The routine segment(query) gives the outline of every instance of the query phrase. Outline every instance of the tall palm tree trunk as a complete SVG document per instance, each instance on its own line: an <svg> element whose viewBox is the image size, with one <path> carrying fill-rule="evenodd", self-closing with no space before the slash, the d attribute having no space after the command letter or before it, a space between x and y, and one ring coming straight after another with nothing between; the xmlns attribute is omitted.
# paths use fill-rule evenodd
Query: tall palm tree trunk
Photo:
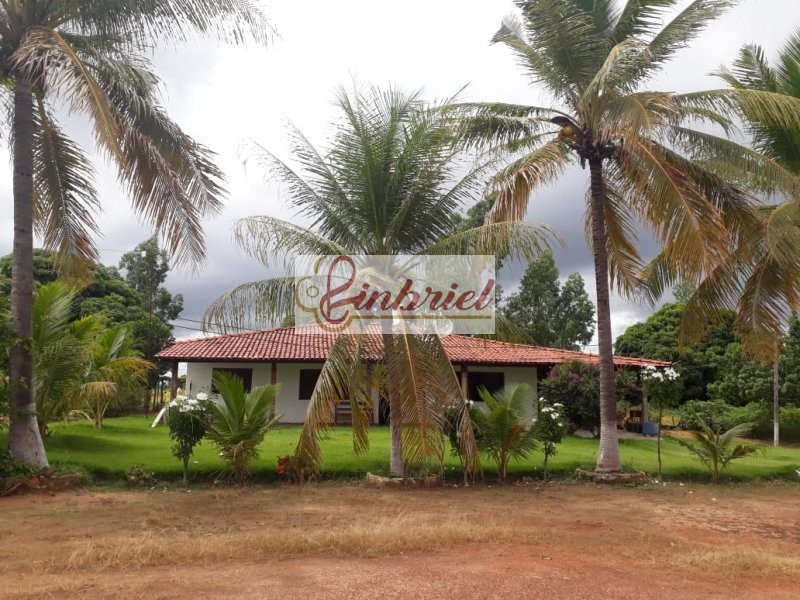
<svg viewBox="0 0 800 600"><path fill-rule="evenodd" d="M592 239L597 300L597 317L599 352L600 404L600 444L596 467L596 471L621 471L621 466L616 424L616 411L615 386L610 315L610 300L607 244L604 214L605 187L601 159L593 159L589 161L591 180L590 192Z"/></svg>
<svg viewBox="0 0 800 600"><path fill-rule="evenodd" d="M16 340L11 349L9 361L10 389L9 397L10 413L9 450L14 458L18 461L46 468L48 463L37 422L35 401L33 389L33 361L31 347L32 332L33 272L33 119L32 86L30 82L17 80L14 95L13 133L14 137L13 160L14 227L11 302L11 316Z"/></svg>
<svg viewBox="0 0 800 600"><path fill-rule="evenodd" d="M390 474L395 477L405 477L405 468L403 456L402 431L402 417L400 403L400 399L395 391L390 386L387 390L389 405L389 421L391 437L390 460ZM384 357L390 356L389 348L396 343L395 336L391 334L383 334L384 353Z"/></svg>

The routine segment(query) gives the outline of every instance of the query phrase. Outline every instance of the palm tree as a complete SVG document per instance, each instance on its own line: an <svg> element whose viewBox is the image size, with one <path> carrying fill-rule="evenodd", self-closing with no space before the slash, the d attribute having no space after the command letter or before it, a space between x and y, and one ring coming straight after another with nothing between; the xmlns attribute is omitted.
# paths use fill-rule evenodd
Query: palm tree
<svg viewBox="0 0 800 600"><path fill-rule="evenodd" d="M534 389L529 384L514 384L506 386L493 395L484 388L478 390L481 399L486 405L486 411L479 410L475 412L475 419L480 436L479 449L490 456L497 465L499 482L506 482L508 464L511 459L520 460L526 458L539 447L534 426L527 417L528 408L537 400Z"/></svg>
<svg viewBox="0 0 800 600"><path fill-rule="evenodd" d="M247 475L249 463L259 457L259 447L268 431L278 423L281 416L273 416L276 394L280 386L268 385L256 387L246 393L243 381L237 376L222 372L214 375L213 383L222 398L222 403L209 402L210 419L205 435L217 445L223 458L229 465L237 483L243 483ZM186 467L188 458L183 461Z"/></svg>
<svg viewBox="0 0 800 600"><path fill-rule="evenodd" d="M530 258L551 235L548 229L532 223L496 223L458 232L458 210L481 186L481 169L467 169L455 152L445 106L425 107L418 93L371 89L350 94L341 89L336 102L341 115L331 147L324 153L317 151L299 131L292 131L293 152L302 169L299 173L261 148L260 152L273 174L285 183L291 205L312 224L308 228L265 215L241 220L236 227L237 242L249 254L268 264L273 256L314 255L396 255L493 253ZM442 435L445 407L459 398L464 412L466 407L458 380L437 335L421 336L385 331L376 349L374 335L342 335L337 338L314 389L295 456L303 464L318 465L321 459L318 436L333 419L336 404L349 397L353 412L355 452L367 449L371 401L368 394L371 366L365 358L382 352L382 390L388 399L392 439L390 469L396 477L405 474L405 463L440 467L444 449ZM293 277L281 277L242 285L216 300L206 312L205 322L216 327L266 325L284 320L294 309ZM479 468L473 433L468 415L461 420L461 438L468 471Z"/></svg>
<svg viewBox="0 0 800 600"><path fill-rule="evenodd" d="M623 5L611 0L516 0L522 18L508 17L492 40L511 49L528 75L555 100L551 107L489 103L464 104L460 130L466 143L507 153L509 164L495 177L494 188L497 198L488 221L522 218L533 189L558 179L571 162L590 167L585 209L587 239L593 252L597 300L601 409L601 437L597 471L621 470L616 429L614 381L609 297L611 285L624 295L642 293L656 299L674 279L698 282L729 258L729 249L756 230L759 218L744 187L731 181L733 172L748 172L752 181L772 179L773 188L797 188L797 180L769 159L724 137L696 128L711 125L730 132L741 115L758 114L783 124L796 124L800 118L800 103L763 91L717 90L681 94L642 90L644 82L734 2L727 0L695 0L669 19L679 0L631 0ZM662 246L661 255L646 265L637 249L637 227L645 227Z"/></svg>
<svg viewBox="0 0 800 600"><path fill-rule="evenodd" d="M732 270L738 267L739 285L735 289L739 298L725 298L729 306L738 300L736 328L743 335L747 350L760 358L774 361L774 445L779 445L779 383L781 342L791 313L800 309L800 202L800 196L794 195L775 205L766 207L761 212L764 233L737 254L737 267L729 265ZM743 46L731 68L721 67L716 74L735 89L763 91L800 99L800 30L790 37L779 52L774 66L769 64L762 47L752 44ZM800 177L800 128L786 128L757 114L750 114L746 125L755 149Z"/></svg>
<svg viewBox="0 0 800 600"><path fill-rule="evenodd" d="M98 256L90 236L98 230L94 217L100 204L93 184L94 172L86 154L60 127L52 107L62 103L89 119L97 145L117 167L136 212L150 220L169 242L170 250L185 262L200 260L206 253L201 230L202 216L216 212L221 205L221 172L212 164L213 154L184 133L168 116L158 102L158 81L145 54L155 40L182 41L196 32L238 42L248 37L263 41L270 34L260 11L248 0L3 0L0 4L0 99L6 108L13 148L14 233L11 310L16 339L10 355L10 451L16 460L46 467L47 460L37 427L30 342L33 283L33 232L39 232L46 247L59 250L61 271L74 272Z"/></svg>
<svg viewBox="0 0 800 600"><path fill-rule="evenodd" d="M37 421L42 437L46 433L48 424L63 417L73 408L88 364L92 359L93 349L102 323L92 315L75 319L74 301L78 293L65 283L56 281L39 287L34 293L32 350L34 362L34 393L37 403Z"/></svg>
<svg viewBox="0 0 800 600"><path fill-rule="evenodd" d="M125 397L140 391L146 382L148 373L156 367L152 363L141 358L140 353L134 349L132 336L126 327L118 326L107 330L96 338L92 346L92 354L86 363L81 382L77 392L78 400L83 406L83 412L93 423L96 429L102 428L105 414L108 408Z"/></svg>

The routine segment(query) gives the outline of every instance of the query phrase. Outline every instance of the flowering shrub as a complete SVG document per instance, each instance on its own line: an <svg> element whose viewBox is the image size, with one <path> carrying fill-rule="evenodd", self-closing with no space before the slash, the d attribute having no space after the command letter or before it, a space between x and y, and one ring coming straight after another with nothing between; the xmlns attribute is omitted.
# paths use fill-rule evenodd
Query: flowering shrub
<svg viewBox="0 0 800 600"><path fill-rule="evenodd" d="M643 367L641 372L643 387L651 401L659 410L659 417L663 413L663 409L677 405L683 388L679 373L670 367L660 370L652 366L648 365Z"/></svg>
<svg viewBox="0 0 800 600"><path fill-rule="evenodd" d="M312 465L305 464L302 460L292 455L283 455L278 458L276 473L291 483L304 483L308 474L313 473Z"/></svg>
<svg viewBox="0 0 800 600"><path fill-rule="evenodd" d="M570 430L582 429L590 431L595 435L599 435L600 415L599 392L599 373L596 366L582 361L568 361L553 368L545 379L540 382L539 389L547 399L562 403L564 408L563 413L570 425Z"/></svg>
<svg viewBox="0 0 800 600"><path fill-rule="evenodd" d="M555 455L558 452L556 446L562 441L567 432L568 427L566 422L564 405L558 402L552 403L548 402L544 397L539 397L539 410L533 428L535 438L541 443L544 454L544 477L547 478L547 467L549 458Z"/></svg>
<svg viewBox="0 0 800 600"><path fill-rule="evenodd" d="M657 431L658 479L662 479L661 432L661 425L664 408L675 406L679 401L683 387L679 373L670 367L660 370L651 365L647 365L642 368L641 374L643 387L651 400L658 410L658 427Z"/></svg>
<svg viewBox="0 0 800 600"><path fill-rule="evenodd" d="M172 452L174 456L183 462L183 478L184 484L188 479L188 464L194 448L204 437L209 413L209 398L207 394L201 392L194 398L178 396L168 404L167 422L170 432L170 437L173 442Z"/></svg>

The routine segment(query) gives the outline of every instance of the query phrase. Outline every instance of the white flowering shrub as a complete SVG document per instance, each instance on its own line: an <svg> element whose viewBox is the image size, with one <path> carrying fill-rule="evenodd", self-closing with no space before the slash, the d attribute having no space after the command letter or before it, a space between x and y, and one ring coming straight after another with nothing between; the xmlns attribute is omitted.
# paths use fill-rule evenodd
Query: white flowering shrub
<svg viewBox="0 0 800 600"><path fill-rule="evenodd" d="M541 444L544 455L544 476L547 477L547 468L549 459L557 453L557 445L561 443L568 430L565 408L563 404L556 402L550 403L543 397L539 397L539 408L533 429L535 437Z"/></svg>
<svg viewBox="0 0 800 600"><path fill-rule="evenodd" d="M184 484L188 479L188 464L194 448L204 437L209 414L208 395L199 392L195 398L183 396L178 396L168 404L168 408L166 421L170 432L170 438L173 442L172 451L174 456L183 462L183 478Z"/></svg>
<svg viewBox="0 0 800 600"><path fill-rule="evenodd" d="M664 408L676 406L680 399L683 388L679 373L671 367L660 369L650 365L645 365L641 372L643 387L654 405L658 410L658 427L657 431L658 441L657 449L658 463L658 481L662 479L661 427Z"/></svg>
<svg viewBox="0 0 800 600"><path fill-rule="evenodd" d="M650 365L647 365L641 369L641 375L644 388L652 402L660 409L675 406L679 401L683 387L679 373L671 367L660 369Z"/></svg>

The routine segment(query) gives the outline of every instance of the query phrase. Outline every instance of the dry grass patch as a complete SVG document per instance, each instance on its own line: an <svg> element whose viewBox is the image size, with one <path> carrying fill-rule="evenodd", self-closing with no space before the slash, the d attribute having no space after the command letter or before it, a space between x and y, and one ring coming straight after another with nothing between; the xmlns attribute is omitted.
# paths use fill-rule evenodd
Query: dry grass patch
<svg viewBox="0 0 800 600"><path fill-rule="evenodd" d="M109 569L172 565L243 559L290 559L314 556L363 558L417 552L438 552L462 544L495 542L532 543L539 538L537 531L503 524L470 521L465 515L451 515L446 518L433 518L422 520L402 514L393 518L367 518L357 521L285 528L268 528L238 532L208 532L152 531L135 535L109 536L73 544L66 559L52 559L48 565L50 571L89 569L99 571Z"/></svg>
<svg viewBox="0 0 800 600"><path fill-rule="evenodd" d="M725 577L746 575L771 576L800 576L800 557L792 555L786 555L775 551L761 548L743 547L734 548L694 550L670 556L670 565L681 567Z"/></svg>

